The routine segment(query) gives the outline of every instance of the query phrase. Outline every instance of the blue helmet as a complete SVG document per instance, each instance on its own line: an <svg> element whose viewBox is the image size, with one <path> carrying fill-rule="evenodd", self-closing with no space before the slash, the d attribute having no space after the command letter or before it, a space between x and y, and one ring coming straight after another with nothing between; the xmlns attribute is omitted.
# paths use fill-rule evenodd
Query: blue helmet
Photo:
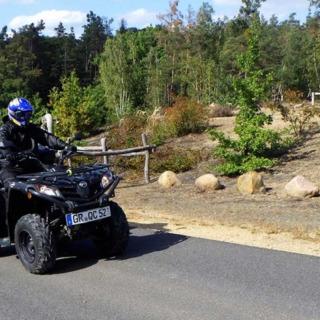
<svg viewBox="0 0 320 320"><path fill-rule="evenodd" d="M8 115L10 119L11 120L17 125L23 128L26 128L29 124L29 122L32 116L33 108L29 102L26 99L22 98L16 98L10 102L8 106Z"/></svg>

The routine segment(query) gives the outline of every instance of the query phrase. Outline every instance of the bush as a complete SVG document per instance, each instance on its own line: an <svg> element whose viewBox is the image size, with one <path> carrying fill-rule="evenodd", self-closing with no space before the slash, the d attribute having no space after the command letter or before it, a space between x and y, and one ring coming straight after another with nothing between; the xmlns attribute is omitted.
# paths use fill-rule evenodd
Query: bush
<svg viewBox="0 0 320 320"><path fill-rule="evenodd" d="M208 120L207 111L203 104L197 102L184 97L174 98L174 102L171 107L168 107L164 112L158 108L156 108L153 114L147 118L147 126L146 130L153 144L162 145L166 139L186 135L190 133L199 133L205 131L208 125Z"/></svg>
<svg viewBox="0 0 320 320"><path fill-rule="evenodd" d="M233 111L231 107L229 106L228 106L217 105L213 107L211 114L212 117L228 117L233 116Z"/></svg>
<svg viewBox="0 0 320 320"><path fill-rule="evenodd" d="M152 156L152 160L150 164L150 168L152 173L161 173L168 170L176 172L184 172L193 169L202 159L202 155L200 150L180 149L168 146L164 146L154 154Z"/></svg>
<svg viewBox="0 0 320 320"><path fill-rule="evenodd" d="M174 137L182 136L191 133L196 133L203 132L208 125L208 120L207 113L205 109L203 104L199 103L194 100L190 100L185 97L176 97L174 101L173 105L166 110L165 114L164 119L166 126L166 130L169 136Z"/></svg>
<svg viewBox="0 0 320 320"><path fill-rule="evenodd" d="M57 88L53 88L49 96L49 105L53 110L53 116L59 119L59 123L55 130L59 136L68 137L79 131L84 133L88 133L99 125L104 121L102 114L105 114L104 105L104 101L100 86L84 88L80 86L79 80L73 71L68 79L66 76L61 79L62 87L62 91Z"/></svg>
<svg viewBox="0 0 320 320"><path fill-rule="evenodd" d="M264 125L272 123L272 117L261 112L261 103L266 97L266 93L272 79L270 75L263 75L259 67L259 35L260 21L258 16L255 16L253 22L248 31L248 47L246 52L238 56L238 65L243 74L234 80L234 88L237 95L237 105L240 109L236 119L236 124L234 131L240 138L234 140L215 130L211 130L209 133L213 139L218 139L219 143L218 147L214 151L214 156L224 161L215 170L228 175L246 172L252 170L258 170L270 167L276 164L277 160L273 158L274 153L284 148L284 142L279 133L273 130L265 130Z"/></svg>
<svg viewBox="0 0 320 320"><path fill-rule="evenodd" d="M203 105L191 100L179 97L171 107L167 109L165 113L159 110L156 114L154 113L150 116L144 112L140 112L134 115L126 115L119 121L119 126L115 126L108 130L108 146L114 150L118 150L141 146L141 133L148 131L149 143L158 145L162 145L166 139L191 133L201 132L206 128L207 122L206 113ZM182 172L192 169L200 160L202 156L201 151L183 150L176 149L166 146L159 147L156 153L151 156L153 160L151 162L150 167L151 172L158 173L168 169L177 172ZM114 164L131 171L143 171L144 162L142 157L133 157L129 158L123 157L117 157Z"/></svg>
<svg viewBox="0 0 320 320"><path fill-rule="evenodd" d="M266 104L266 107L274 111L279 111L281 114L284 121L290 123L290 128L295 136L299 138L300 137L314 126L318 124L314 120L313 122L314 117L320 115L320 111L319 107L313 106L308 102L303 99L303 93L298 91L290 90L285 90L284 93L284 99L285 103L281 103L280 101L276 101Z"/></svg>

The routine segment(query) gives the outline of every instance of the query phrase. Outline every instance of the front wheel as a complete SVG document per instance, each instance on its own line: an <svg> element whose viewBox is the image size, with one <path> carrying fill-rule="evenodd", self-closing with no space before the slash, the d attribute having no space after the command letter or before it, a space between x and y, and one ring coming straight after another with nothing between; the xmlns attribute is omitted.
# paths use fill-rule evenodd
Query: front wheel
<svg viewBox="0 0 320 320"><path fill-rule="evenodd" d="M122 209L118 204L114 202L110 202L111 217L100 221L97 226L96 232L92 237L92 241L101 254L111 257L119 255L124 252L127 246L129 239L129 227L125 213Z"/></svg>
<svg viewBox="0 0 320 320"><path fill-rule="evenodd" d="M15 245L17 254L25 269L31 273L36 274L43 274L48 272L54 267L56 259L56 246L52 235L48 228L46 228L39 215L29 214L20 218L17 223L15 229Z"/></svg>

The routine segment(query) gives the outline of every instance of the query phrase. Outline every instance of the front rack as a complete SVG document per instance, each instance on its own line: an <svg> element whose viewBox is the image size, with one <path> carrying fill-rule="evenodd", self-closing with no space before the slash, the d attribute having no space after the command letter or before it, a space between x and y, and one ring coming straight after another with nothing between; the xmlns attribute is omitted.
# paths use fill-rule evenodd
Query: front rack
<svg viewBox="0 0 320 320"><path fill-rule="evenodd" d="M73 168L71 168L67 166L62 167L57 171L40 172L21 175L17 176L17 179L30 180L34 181L39 180L46 180L47 178L68 176L77 175L82 173L87 172L109 168L111 166L108 164L93 164L89 165L84 165L79 167ZM59 171L62 170L64 171Z"/></svg>

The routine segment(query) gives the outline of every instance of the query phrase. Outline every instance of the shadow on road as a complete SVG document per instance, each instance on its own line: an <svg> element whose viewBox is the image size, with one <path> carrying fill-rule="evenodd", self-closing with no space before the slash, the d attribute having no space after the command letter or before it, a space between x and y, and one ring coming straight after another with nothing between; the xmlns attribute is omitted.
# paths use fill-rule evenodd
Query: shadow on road
<svg viewBox="0 0 320 320"><path fill-rule="evenodd" d="M164 230L162 231L155 231L150 234L150 230L141 232L148 234L137 235L131 233L128 246L125 252L121 256L113 258L107 259L99 254L92 242L89 240L85 240L74 243L72 245L64 256L59 256L56 261L56 264L51 274L62 274L72 272L91 267L100 261L115 260L126 260L146 255L151 253L165 250L188 239L189 237L181 235L166 233L165 223L161 227L158 223L157 226L158 230ZM0 257L7 257L16 255L15 246L9 246L11 247L1 248L0 253ZM138 228L134 226L131 226L130 231ZM155 226L149 225L150 229L151 229Z"/></svg>
<svg viewBox="0 0 320 320"><path fill-rule="evenodd" d="M68 249L68 253L65 253L63 257L58 257L55 267L51 274L59 274L77 271L83 269L90 267L96 264L100 259L100 258L96 249L90 240L84 240L72 244L72 246Z"/></svg>
<svg viewBox="0 0 320 320"><path fill-rule="evenodd" d="M0 257L7 257L9 256L16 255L16 252L15 247L16 246L12 245L9 247L1 247L0 250Z"/></svg>
<svg viewBox="0 0 320 320"><path fill-rule="evenodd" d="M183 235L171 234L161 231L155 231L154 233L138 236L131 234L128 247L125 253L118 259L124 260L134 258L156 252L165 250L184 241L188 239L189 237ZM131 230L136 228L132 227Z"/></svg>
<svg viewBox="0 0 320 320"><path fill-rule="evenodd" d="M117 260L126 260L146 255L151 253L165 250L190 238L182 235L171 234L161 231L157 231L151 234L147 230L148 234L139 236L132 234L130 235L128 247L124 253L120 256L106 259L106 258L100 255L90 240L83 240L73 245L69 255L57 259L56 265L52 273L57 274L72 272L93 266L100 261ZM131 231L137 227L131 227ZM162 230L165 230L164 225ZM158 223L157 226L159 228Z"/></svg>

